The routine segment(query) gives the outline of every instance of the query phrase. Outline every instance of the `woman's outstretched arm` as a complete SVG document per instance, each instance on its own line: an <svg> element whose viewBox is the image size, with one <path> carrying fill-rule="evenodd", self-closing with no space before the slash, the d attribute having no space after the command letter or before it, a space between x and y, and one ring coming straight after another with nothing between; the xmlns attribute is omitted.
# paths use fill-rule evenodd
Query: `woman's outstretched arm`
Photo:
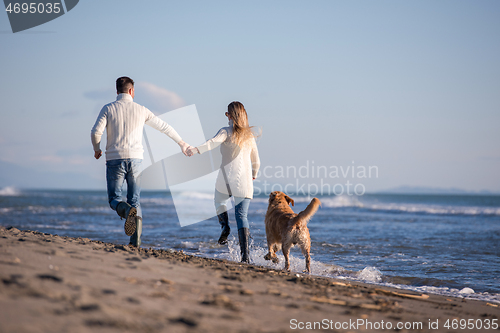
<svg viewBox="0 0 500 333"><path fill-rule="evenodd" d="M225 128L221 128L213 138L207 141L203 144L197 147L192 148L191 151L194 153L202 154L217 147L225 141L226 141L227 137L227 129Z"/></svg>
<svg viewBox="0 0 500 333"><path fill-rule="evenodd" d="M253 140L253 146L252 148L250 158L251 156L252 170L252 179L255 180L257 176L259 168L260 168L260 160L256 143L254 139Z"/></svg>

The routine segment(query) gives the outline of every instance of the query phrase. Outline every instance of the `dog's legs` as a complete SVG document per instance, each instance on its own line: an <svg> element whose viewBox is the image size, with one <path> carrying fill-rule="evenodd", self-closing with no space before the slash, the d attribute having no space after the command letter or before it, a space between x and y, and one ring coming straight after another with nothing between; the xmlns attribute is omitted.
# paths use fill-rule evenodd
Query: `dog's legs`
<svg viewBox="0 0 500 333"><path fill-rule="evenodd" d="M279 259L276 254L280 249L280 248L279 244L274 244L273 249L273 256L272 260L275 264L279 263Z"/></svg>
<svg viewBox="0 0 500 333"><path fill-rule="evenodd" d="M308 273L311 273L310 264L311 257L310 256L310 247L309 247L306 245L301 245L301 249L303 254L305 258L306 264L306 270L304 270Z"/></svg>
<svg viewBox="0 0 500 333"><path fill-rule="evenodd" d="M285 270L290 270L289 257L289 253L291 246L292 245L288 244L284 243L282 246L282 250L285 260Z"/></svg>
<svg viewBox="0 0 500 333"><path fill-rule="evenodd" d="M272 260L274 264L279 262L279 260L276 255L277 248L276 244L270 244L268 241L268 252L264 257L265 260Z"/></svg>
<svg viewBox="0 0 500 333"><path fill-rule="evenodd" d="M268 239L268 252L264 257L265 260L271 260L272 256L273 256L272 249L273 246L269 241Z"/></svg>

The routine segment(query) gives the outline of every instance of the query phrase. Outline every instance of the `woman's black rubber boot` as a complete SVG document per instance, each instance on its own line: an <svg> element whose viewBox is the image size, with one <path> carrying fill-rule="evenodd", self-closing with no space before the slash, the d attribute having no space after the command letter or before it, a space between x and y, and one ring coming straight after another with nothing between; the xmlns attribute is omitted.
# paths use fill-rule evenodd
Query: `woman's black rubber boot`
<svg viewBox="0 0 500 333"><path fill-rule="evenodd" d="M230 232L229 221L227 212L222 213L218 215L220 226L221 224L221 233L220 237L218 241L219 244L223 245L227 244L227 237L229 236Z"/></svg>
<svg viewBox="0 0 500 333"><path fill-rule="evenodd" d="M248 263L250 263L249 248L249 229L247 228L242 228L238 230L238 233L241 252L241 262Z"/></svg>

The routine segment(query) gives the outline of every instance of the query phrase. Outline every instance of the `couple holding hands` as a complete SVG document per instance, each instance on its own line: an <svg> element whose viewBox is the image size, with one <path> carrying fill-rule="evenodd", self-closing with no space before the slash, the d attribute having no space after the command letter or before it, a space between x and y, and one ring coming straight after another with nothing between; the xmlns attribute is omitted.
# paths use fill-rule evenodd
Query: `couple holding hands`
<svg viewBox="0 0 500 333"><path fill-rule="evenodd" d="M134 81L128 77L121 77L116 80L117 101L104 105L91 131L91 139L94 150L94 158L99 159L102 155L100 144L105 128L107 132L106 159L106 173L108 200L111 208L117 212L119 216L125 219L125 232L130 238L130 244L139 247L141 243L142 223L142 214L140 204L140 187L139 183L140 167L143 157L142 135L144 124L148 125L167 135L179 145L183 153L187 156L204 153L220 146L222 163L215 185L215 206L221 228L221 234L218 240L219 244L226 244L230 231L227 204L232 195L235 201L235 215L237 223L242 262L249 262L249 226L247 215L250 201L253 197L253 181L256 177L260 166L260 162L254 133L249 125L246 110L241 102L230 102L226 114L230 126L221 128L214 137L197 147L193 147L184 142L175 130L145 107L132 101L135 95ZM125 182L127 183L127 201L122 200L122 189Z"/></svg>

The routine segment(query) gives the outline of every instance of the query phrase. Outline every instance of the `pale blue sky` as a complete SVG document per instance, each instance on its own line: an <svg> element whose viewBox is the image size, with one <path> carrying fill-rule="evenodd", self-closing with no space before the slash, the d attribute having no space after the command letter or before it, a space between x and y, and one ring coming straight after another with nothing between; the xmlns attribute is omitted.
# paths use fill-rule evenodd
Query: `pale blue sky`
<svg viewBox="0 0 500 333"><path fill-rule="evenodd" d="M255 1L249 2L219 1L82 1L72 11L53 21L21 33L11 34L6 12L0 13L0 95L2 100L0 131L0 164L3 169L0 186L74 188L104 188L104 160L94 161L89 132L102 105L113 100L114 80L124 74L143 84L136 91L136 100L160 114L179 105L196 104L207 138L227 123L224 114L228 102L238 100L245 104L252 124L262 127L263 133L259 146L263 166L304 165L308 160L324 166L377 165L380 177L362 181L370 192L404 185L500 191L500 1Z"/></svg>

